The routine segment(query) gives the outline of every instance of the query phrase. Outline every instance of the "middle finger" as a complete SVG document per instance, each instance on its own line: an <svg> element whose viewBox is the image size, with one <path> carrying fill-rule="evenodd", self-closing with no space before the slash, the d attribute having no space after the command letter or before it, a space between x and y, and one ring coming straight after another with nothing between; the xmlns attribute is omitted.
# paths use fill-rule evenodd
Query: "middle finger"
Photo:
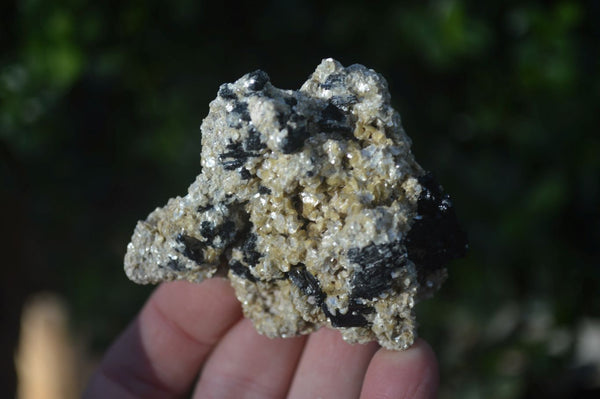
<svg viewBox="0 0 600 399"><path fill-rule="evenodd" d="M288 389L306 338L305 336L285 339L280 338L272 339L258 334L248 319L243 319L231 329L215 349L204 367L193 398L280 398L284 397Z"/></svg>
<svg viewBox="0 0 600 399"><path fill-rule="evenodd" d="M327 328L323 328L317 332L312 334L307 342L290 389L289 398L293 399L302 398L359 398L363 379L370 361L379 346L375 343L363 345L346 343L339 332Z"/></svg>

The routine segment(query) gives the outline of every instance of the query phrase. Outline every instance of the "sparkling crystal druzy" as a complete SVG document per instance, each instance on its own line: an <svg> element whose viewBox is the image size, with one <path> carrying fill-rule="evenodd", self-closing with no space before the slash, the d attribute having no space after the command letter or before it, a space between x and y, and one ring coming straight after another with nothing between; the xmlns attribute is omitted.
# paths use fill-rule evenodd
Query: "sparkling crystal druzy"
<svg viewBox="0 0 600 399"><path fill-rule="evenodd" d="M451 202L434 179L417 164L410 151L410 141L401 127L399 114L391 107L387 83L381 75L359 64L345 68L336 61L326 58L298 91L282 90L271 85L268 75L261 70L245 75L235 83L222 85L201 127L202 135L201 171L184 197L176 197L137 224L125 258L125 270L130 279L141 284L180 279L197 282L216 275L227 275L246 314L259 332L270 337L285 337L309 333L323 326L339 329L348 342L378 341L385 348L404 349L414 342L416 325L413 307L417 301L435 292L446 277L446 262L465 254L466 235L459 229Z"/></svg>

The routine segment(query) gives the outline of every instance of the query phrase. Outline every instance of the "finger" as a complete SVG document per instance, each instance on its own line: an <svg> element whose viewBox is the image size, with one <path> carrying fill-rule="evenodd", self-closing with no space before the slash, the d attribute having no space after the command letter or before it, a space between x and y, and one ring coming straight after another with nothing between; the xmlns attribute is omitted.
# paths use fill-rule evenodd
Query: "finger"
<svg viewBox="0 0 600 399"><path fill-rule="evenodd" d="M290 390L289 398L313 398L317 397L330 398L356 398L360 393L362 382L370 360L379 347L374 343L365 345L345 343L339 332L324 328L311 335L306 345Z"/></svg>
<svg viewBox="0 0 600 399"><path fill-rule="evenodd" d="M215 344L241 316L241 309L228 282L222 279L211 279L199 285L183 282L166 283L157 288L136 319L111 347L92 380L85 394L86 398L135 398L139 397L150 398L175 397L187 391L196 377L201 366Z"/></svg>
<svg viewBox="0 0 600 399"><path fill-rule="evenodd" d="M403 398L428 399L436 397L439 381L438 367L436 357L430 346L423 339L418 339L410 349L401 352L381 349L375 354L367 371L361 396L362 399L381 398Z"/></svg>
<svg viewBox="0 0 600 399"><path fill-rule="evenodd" d="M306 337L299 337L284 339L271 339L258 334L249 320L243 319L231 329L215 349L205 366L193 398L283 398L287 392L295 369L305 343Z"/></svg>

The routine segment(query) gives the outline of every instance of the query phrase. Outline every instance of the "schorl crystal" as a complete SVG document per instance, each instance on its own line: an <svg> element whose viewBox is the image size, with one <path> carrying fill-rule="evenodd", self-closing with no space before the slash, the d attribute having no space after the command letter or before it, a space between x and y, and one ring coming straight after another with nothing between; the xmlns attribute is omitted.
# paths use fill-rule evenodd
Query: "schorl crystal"
<svg viewBox="0 0 600 399"><path fill-rule="evenodd" d="M181 279L198 283L225 270L245 313L260 333L273 337L307 334L323 326L338 329L346 341L363 343L375 340L388 349L406 350L416 338L415 303L435 293L446 278L448 262L465 254L467 237L460 228L450 199L433 177L419 166L410 151L410 140L403 131L398 113L391 107L387 84L383 76L358 64L345 68L336 61L326 58L297 92L273 87L267 74L259 69L234 82L221 85L202 126L202 170L184 197L176 197L138 223L125 257L125 270L130 279L142 284Z"/></svg>

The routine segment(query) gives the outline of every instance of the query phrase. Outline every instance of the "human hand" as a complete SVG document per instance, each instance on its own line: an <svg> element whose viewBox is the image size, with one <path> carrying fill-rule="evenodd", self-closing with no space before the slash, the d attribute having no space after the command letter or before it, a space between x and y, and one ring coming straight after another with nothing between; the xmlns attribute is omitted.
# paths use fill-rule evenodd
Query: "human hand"
<svg viewBox="0 0 600 399"><path fill-rule="evenodd" d="M241 308L228 281L221 279L210 279L199 285L185 282L165 283L158 287L137 317L111 347L90 382L84 395L85 399L106 398L174 398L185 397L195 383L193 398L409 398L417 399L434 398L438 387L437 361L433 352L425 341L419 340L407 351L399 352L382 349L376 344L352 345L343 341L339 332L324 328L310 335L284 339L270 339L257 333L249 320L242 317Z"/></svg>

